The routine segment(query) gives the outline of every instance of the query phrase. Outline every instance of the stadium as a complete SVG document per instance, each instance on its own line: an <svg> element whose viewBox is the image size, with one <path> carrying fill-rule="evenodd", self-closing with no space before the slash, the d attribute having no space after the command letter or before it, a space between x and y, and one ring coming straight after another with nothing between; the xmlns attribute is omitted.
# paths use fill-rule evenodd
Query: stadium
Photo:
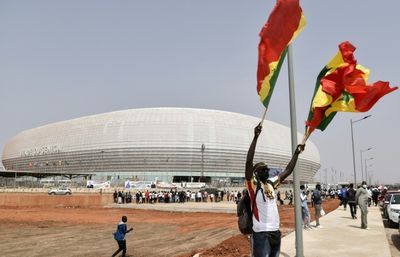
<svg viewBox="0 0 400 257"><path fill-rule="evenodd" d="M168 182L202 182L211 183L221 181L232 183L242 183L244 178L244 169L247 151L252 140L255 126L260 122L260 118L224 111L182 108L146 108L142 109L133 109L93 115L46 125L21 132L9 140L4 147L2 160L5 170L0 172L4 176L16 173L35 177L58 176L72 177L77 176L84 176L101 181L136 180L151 181L157 179ZM255 162L263 161L276 170L284 169L291 157L290 128L267 120L263 124L263 130L258 141ZM300 156L297 167L302 183L310 182L320 166L319 151L312 142L308 141L306 149ZM303 135L299 134L297 138L301 139Z"/></svg>

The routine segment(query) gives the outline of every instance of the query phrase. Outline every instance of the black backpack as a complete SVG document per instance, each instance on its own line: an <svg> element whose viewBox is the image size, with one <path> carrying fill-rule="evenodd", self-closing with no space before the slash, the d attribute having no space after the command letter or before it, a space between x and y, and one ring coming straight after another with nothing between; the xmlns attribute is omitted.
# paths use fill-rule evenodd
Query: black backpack
<svg viewBox="0 0 400 257"><path fill-rule="evenodd" d="M253 222L252 217L253 215L251 206L251 202L248 190L244 190L243 195L243 197L242 197L237 205L238 227L241 233L246 235L254 233L253 232ZM257 183L257 186L254 199L255 199L256 199L257 194L261 187L259 183ZM254 206L255 200L254 200L252 208L253 207L254 209ZM264 200L265 202L265 197Z"/></svg>

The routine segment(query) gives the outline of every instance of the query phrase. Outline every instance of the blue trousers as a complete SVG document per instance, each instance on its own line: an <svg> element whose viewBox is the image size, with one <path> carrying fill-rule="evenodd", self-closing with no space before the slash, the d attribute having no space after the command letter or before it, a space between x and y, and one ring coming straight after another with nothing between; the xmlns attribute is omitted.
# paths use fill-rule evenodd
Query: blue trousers
<svg viewBox="0 0 400 257"><path fill-rule="evenodd" d="M253 232L252 237L252 251L253 257L279 257L280 252L281 240L281 234L279 230L278 231L258 232Z"/></svg>
<svg viewBox="0 0 400 257"><path fill-rule="evenodd" d="M309 210L307 205L302 205L301 209L302 211L302 215L303 225L306 226L310 226L310 215Z"/></svg>
<svg viewBox="0 0 400 257"><path fill-rule="evenodd" d="M126 241L124 240L117 240L117 241L119 248L112 256L113 257L115 257L121 250L122 252L122 257L125 257L126 251Z"/></svg>

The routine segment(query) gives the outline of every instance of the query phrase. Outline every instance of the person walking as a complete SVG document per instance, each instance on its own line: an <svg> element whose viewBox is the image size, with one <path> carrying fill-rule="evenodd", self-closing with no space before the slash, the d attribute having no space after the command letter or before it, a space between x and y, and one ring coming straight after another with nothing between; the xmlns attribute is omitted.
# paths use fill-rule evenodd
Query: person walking
<svg viewBox="0 0 400 257"><path fill-rule="evenodd" d="M347 191L347 197L348 203L350 210L351 215L353 219L357 219L357 215L356 217L357 212L356 201L356 197L355 199L356 192L353 187L355 186L351 183L349 186L349 189Z"/></svg>
<svg viewBox="0 0 400 257"><path fill-rule="evenodd" d="M357 189L355 199L356 199L356 203L359 205L361 213L361 228L364 229L369 229L368 226L367 218L368 210L368 198L367 185L366 181L363 181L361 187Z"/></svg>
<svg viewBox="0 0 400 257"><path fill-rule="evenodd" d="M312 193L315 191L311 190L311 207L314 207L314 203L313 198L314 194Z"/></svg>
<svg viewBox="0 0 400 257"><path fill-rule="evenodd" d="M322 206L321 207L322 202L321 193L321 185L319 184L317 184L315 190L313 191L313 195L312 200L314 204L315 212L316 228L322 228L322 227L319 220L321 216L321 212Z"/></svg>
<svg viewBox="0 0 400 257"><path fill-rule="evenodd" d="M253 160L257 141L262 129L261 123L254 128L254 137L248 151L245 169L246 186L248 190L252 207L253 233L251 237L251 249L254 257L278 257L280 253L281 239L281 233L279 229L280 223L276 196L274 190L282 182L292 173L297 161L299 155L304 149L305 145L298 145L292 158L283 172L274 177L270 177L269 172L270 170L266 164L262 162L253 165Z"/></svg>
<svg viewBox="0 0 400 257"><path fill-rule="evenodd" d="M335 199L336 191L334 189L330 189L330 195L331 199Z"/></svg>
<svg viewBox="0 0 400 257"><path fill-rule="evenodd" d="M377 187L375 185L374 188L372 190L372 197L374 206L377 206L378 204L378 198L380 193Z"/></svg>
<svg viewBox="0 0 400 257"><path fill-rule="evenodd" d="M277 190L277 195L276 193L277 197L278 202L279 200L280 205L284 205L284 202L281 198L281 194L279 190Z"/></svg>
<svg viewBox="0 0 400 257"><path fill-rule="evenodd" d="M118 201L118 193L116 189L113 194L114 203L117 203Z"/></svg>
<svg viewBox="0 0 400 257"><path fill-rule="evenodd" d="M344 207L345 212L346 211L346 207L348 202L347 195L347 189L345 185L342 185L342 188L340 189L341 199L341 203Z"/></svg>
<svg viewBox="0 0 400 257"><path fill-rule="evenodd" d="M289 196L288 199L289 197L289 201L288 205L292 206L293 204L293 194L291 189L289 192Z"/></svg>
<svg viewBox="0 0 400 257"><path fill-rule="evenodd" d="M311 225L310 224L310 215L307 200L307 196L304 185L301 185L300 188L301 192L300 196L301 200L302 220L303 221L304 229L308 230L312 229Z"/></svg>
<svg viewBox="0 0 400 257"><path fill-rule="evenodd" d="M111 256L114 257L121 251L122 251L122 257L125 257L126 251L126 244L125 235L133 230L133 228L127 229L127 224L126 226L127 218L126 216L122 216L121 222L119 223L117 227L117 231L112 234L114 234L114 238L117 242L119 247L116 252Z"/></svg>
<svg viewBox="0 0 400 257"><path fill-rule="evenodd" d="M368 207L370 207L372 202L372 191L371 187L367 187L368 199Z"/></svg>

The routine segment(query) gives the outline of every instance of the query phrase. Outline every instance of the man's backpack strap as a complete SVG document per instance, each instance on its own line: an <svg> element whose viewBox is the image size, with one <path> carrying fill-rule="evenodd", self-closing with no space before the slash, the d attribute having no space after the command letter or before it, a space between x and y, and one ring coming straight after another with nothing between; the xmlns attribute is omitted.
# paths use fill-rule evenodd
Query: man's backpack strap
<svg viewBox="0 0 400 257"><path fill-rule="evenodd" d="M260 184L259 180L257 180L256 191L254 199L254 203L256 201L256 197L259 190L262 190L261 183ZM264 202L266 202L265 196L263 191L262 194ZM253 207L254 209L254 206Z"/></svg>

